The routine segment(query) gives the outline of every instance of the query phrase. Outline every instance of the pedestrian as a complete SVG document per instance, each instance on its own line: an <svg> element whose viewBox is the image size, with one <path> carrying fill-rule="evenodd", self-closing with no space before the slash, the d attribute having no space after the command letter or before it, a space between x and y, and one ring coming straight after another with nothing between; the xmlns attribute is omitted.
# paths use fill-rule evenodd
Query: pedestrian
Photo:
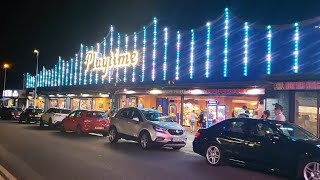
<svg viewBox="0 0 320 180"><path fill-rule="evenodd" d="M193 110L190 115L190 121L191 129L191 133L194 132L194 126L197 116L195 113L195 111Z"/></svg>
<svg viewBox="0 0 320 180"><path fill-rule="evenodd" d="M240 115L241 114L245 114L246 110L248 110L247 106L245 105L244 105L241 110L240 110L238 114Z"/></svg>
<svg viewBox="0 0 320 180"><path fill-rule="evenodd" d="M201 128L204 128L204 113L202 110L199 116L199 124Z"/></svg>
<svg viewBox="0 0 320 180"><path fill-rule="evenodd" d="M241 110L239 113L238 118L249 118L250 114L249 110L248 109L244 111ZM246 107L245 105L244 107Z"/></svg>
<svg viewBox="0 0 320 180"><path fill-rule="evenodd" d="M282 112L283 108L280 104L276 103L275 106L274 113L275 111L275 120L282 121L286 121L286 119Z"/></svg>
<svg viewBox="0 0 320 180"><path fill-rule="evenodd" d="M270 111L269 110L265 110L263 113L263 116L262 114L261 119L270 119Z"/></svg>
<svg viewBox="0 0 320 180"><path fill-rule="evenodd" d="M259 119L258 111L254 111L253 119Z"/></svg>

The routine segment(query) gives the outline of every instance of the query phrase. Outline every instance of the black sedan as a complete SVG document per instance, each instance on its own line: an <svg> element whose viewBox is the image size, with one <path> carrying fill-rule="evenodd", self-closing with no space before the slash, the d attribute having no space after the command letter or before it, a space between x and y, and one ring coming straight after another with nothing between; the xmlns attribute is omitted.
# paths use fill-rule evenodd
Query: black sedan
<svg viewBox="0 0 320 180"><path fill-rule="evenodd" d="M193 151L205 157L209 165L213 166L218 165L224 161L231 162L238 164L276 171L281 173L300 178L311 179L320 179L320 140L313 135L299 126L286 122L267 120L261 120L245 118L236 118L223 121L207 129L201 129L195 134L195 138L193 142Z"/></svg>
<svg viewBox="0 0 320 180"><path fill-rule="evenodd" d="M36 122L40 121L41 115L43 114L43 110L38 108L28 108L25 110L20 114L19 123L22 123L24 121L27 123L33 122L38 123Z"/></svg>

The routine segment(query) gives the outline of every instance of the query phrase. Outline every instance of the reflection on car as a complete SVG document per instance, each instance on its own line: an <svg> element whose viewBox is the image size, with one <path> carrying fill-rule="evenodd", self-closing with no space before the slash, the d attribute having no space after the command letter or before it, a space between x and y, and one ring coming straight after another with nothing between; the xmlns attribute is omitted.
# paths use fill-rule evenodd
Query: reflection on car
<svg viewBox="0 0 320 180"><path fill-rule="evenodd" d="M215 166L220 164L224 161L248 166L252 166L272 170L276 170L281 173L301 178L302 177L309 179L320 179L320 141L313 135L309 132L298 126L292 123L269 120L261 120L246 118L235 118L223 121L207 129L201 129L195 134L195 138L193 142L193 151L205 157L208 164Z"/></svg>

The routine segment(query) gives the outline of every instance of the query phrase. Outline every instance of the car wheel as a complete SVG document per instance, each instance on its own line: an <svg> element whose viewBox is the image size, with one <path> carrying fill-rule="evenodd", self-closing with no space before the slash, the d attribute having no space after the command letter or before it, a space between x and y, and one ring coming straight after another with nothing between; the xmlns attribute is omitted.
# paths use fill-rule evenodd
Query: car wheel
<svg viewBox="0 0 320 180"><path fill-rule="evenodd" d="M80 125L77 125L76 132L76 134L80 136L85 134L83 132Z"/></svg>
<svg viewBox="0 0 320 180"><path fill-rule="evenodd" d="M30 124L30 121L32 121L28 118L27 117L26 123L29 124Z"/></svg>
<svg viewBox="0 0 320 180"><path fill-rule="evenodd" d="M19 119L19 123L22 123L22 118L20 117Z"/></svg>
<svg viewBox="0 0 320 180"><path fill-rule="evenodd" d="M179 150L183 147L172 147L173 150Z"/></svg>
<svg viewBox="0 0 320 180"><path fill-rule="evenodd" d="M218 165L221 163L222 159L222 155L220 150L218 146L214 145L212 145L208 147L206 153L206 159L209 164L213 166Z"/></svg>
<svg viewBox="0 0 320 180"><path fill-rule="evenodd" d="M152 144L151 138L148 132L145 132L141 134L140 139L140 146L143 147L141 148L145 150L150 149L150 148Z"/></svg>
<svg viewBox="0 0 320 180"><path fill-rule="evenodd" d="M110 143L117 143L119 139L119 136L117 132L116 128L111 128L109 131L109 139Z"/></svg>
<svg viewBox="0 0 320 180"><path fill-rule="evenodd" d="M42 119L40 119L40 127L43 128L44 127L44 123Z"/></svg>
<svg viewBox="0 0 320 180"><path fill-rule="evenodd" d="M48 124L48 125L50 129L53 128L52 119L50 117Z"/></svg>
<svg viewBox="0 0 320 180"><path fill-rule="evenodd" d="M63 123L61 123L60 130L61 133L65 133L66 131L64 126Z"/></svg>
<svg viewBox="0 0 320 180"><path fill-rule="evenodd" d="M303 175L304 179L320 179L320 163L315 161L311 162L310 162L305 165L303 171Z"/></svg>

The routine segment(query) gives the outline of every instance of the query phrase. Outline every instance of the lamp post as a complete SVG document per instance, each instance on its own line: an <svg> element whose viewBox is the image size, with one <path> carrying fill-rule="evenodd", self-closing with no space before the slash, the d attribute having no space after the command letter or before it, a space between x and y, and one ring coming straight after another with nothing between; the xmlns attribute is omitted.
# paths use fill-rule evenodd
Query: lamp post
<svg viewBox="0 0 320 180"><path fill-rule="evenodd" d="M35 53L37 58L36 61L36 68L35 83L34 98L34 108L36 105L37 93L38 79L37 77L38 73L38 65L39 51L36 49L35 48L34 53Z"/></svg>
<svg viewBox="0 0 320 180"><path fill-rule="evenodd" d="M5 63L3 64L4 72L4 79L3 92L6 90L6 70L10 67L9 64ZM4 96L3 98L3 102L2 102L4 106Z"/></svg>

